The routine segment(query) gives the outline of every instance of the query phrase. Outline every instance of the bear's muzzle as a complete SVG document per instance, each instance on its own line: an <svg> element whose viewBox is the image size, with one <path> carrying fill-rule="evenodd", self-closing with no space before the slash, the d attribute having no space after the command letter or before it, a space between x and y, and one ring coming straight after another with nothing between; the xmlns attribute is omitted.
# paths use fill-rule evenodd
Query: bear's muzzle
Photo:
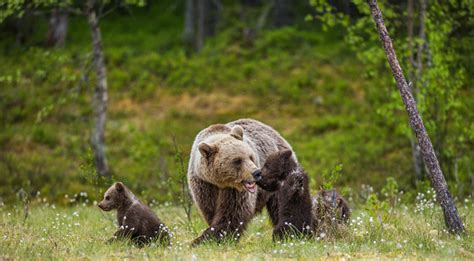
<svg viewBox="0 0 474 261"><path fill-rule="evenodd" d="M257 170L253 172L252 175L257 183L259 181L262 179L262 174L261 170Z"/></svg>

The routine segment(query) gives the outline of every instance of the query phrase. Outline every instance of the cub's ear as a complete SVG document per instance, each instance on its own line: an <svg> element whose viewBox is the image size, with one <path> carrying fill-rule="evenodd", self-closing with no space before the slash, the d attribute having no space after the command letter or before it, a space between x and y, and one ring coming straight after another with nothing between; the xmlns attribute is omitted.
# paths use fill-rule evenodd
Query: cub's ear
<svg viewBox="0 0 474 261"><path fill-rule="evenodd" d="M125 189L125 185L121 182L116 182L115 185L115 189L120 192L123 192Z"/></svg>
<svg viewBox="0 0 474 261"><path fill-rule="evenodd" d="M230 135L239 140L243 140L243 128L240 126L236 126L232 128Z"/></svg>
<svg viewBox="0 0 474 261"><path fill-rule="evenodd" d="M199 144L199 150L202 156L208 159L214 155L217 151L217 148L214 146L203 142Z"/></svg>
<svg viewBox="0 0 474 261"><path fill-rule="evenodd" d="M292 150L288 149L284 149L286 150L282 150L280 153L281 157L284 159L289 159L292 155L293 154Z"/></svg>

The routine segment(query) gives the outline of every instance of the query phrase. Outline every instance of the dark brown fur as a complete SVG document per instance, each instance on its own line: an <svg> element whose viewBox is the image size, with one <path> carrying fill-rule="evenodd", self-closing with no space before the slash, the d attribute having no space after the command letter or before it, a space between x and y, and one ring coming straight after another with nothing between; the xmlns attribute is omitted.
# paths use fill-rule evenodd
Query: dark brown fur
<svg viewBox="0 0 474 261"><path fill-rule="evenodd" d="M126 186L122 182L117 182L108 189L104 196L104 200L97 205L104 211L110 211L117 208L117 218L119 226L119 230L115 232L114 237L110 241L118 239L130 239L136 244L140 246L155 241L164 245L169 245L170 239L170 234L168 229L148 206L140 202Z"/></svg>
<svg viewBox="0 0 474 261"><path fill-rule="evenodd" d="M273 241L285 240L288 237L303 236L307 236L311 235L312 227L311 198L308 183L308 176L292 157L292 150L282 150L282 151L271 154L267 159L262 170L262 177L257 183L258 186L268 191L275 191L275 195L277 199L278 217L270 215L273 223L276 224L273 231Z"/></svg>
<svg viewBox="0 0 474 261"><path fill-rule="evenodd" d="M321 189L313 199L313 222L315 229L315 231L318 235L322 233L328 234L332 232L337 232L341 226L348 223L350 216L351 212L348 203L344 197L338 193L335 189L329 190Z"/></svg>

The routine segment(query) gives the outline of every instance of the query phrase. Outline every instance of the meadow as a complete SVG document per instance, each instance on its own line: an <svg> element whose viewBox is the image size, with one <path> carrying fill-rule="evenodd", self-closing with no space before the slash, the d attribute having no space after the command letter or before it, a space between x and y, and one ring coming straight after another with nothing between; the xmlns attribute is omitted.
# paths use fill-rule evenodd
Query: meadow
<svg viewBox="0 0 474 261"><path fill-rule="evenodd" d="M165 247L152 244L140 249L125 241L106 244L116 229L115 215L111 212L103 212L83 193L79 202L68 196L68 206L57 206L39 195L26 205L2 205L0 217L0 231L1 237L0 252L1 258L36 259L91 259L95 260L124 259L209 260L266 260L281 259L314 260L314 258L334 259L378 259L382 258L413 259L458 259L472 260L474 256L474 235L472 231L474 203L471 199L466 199L458 208L468 230L466 234L460 236L447 233L442 218L442 214L435 202L431 191L419 194L413 205L399 204L385 209L372 207L368 204L355 206L347 231L336 238L323 235L313 239L273 243L271 237L272 228L266 213L259 214L253 220L239 242L226 242L222 244L210 243L193 248L188 245L206 226L194 208L189 221L183 209L173 204L152 204L153 208L172 231L173 235L171 246Z"/></svg>

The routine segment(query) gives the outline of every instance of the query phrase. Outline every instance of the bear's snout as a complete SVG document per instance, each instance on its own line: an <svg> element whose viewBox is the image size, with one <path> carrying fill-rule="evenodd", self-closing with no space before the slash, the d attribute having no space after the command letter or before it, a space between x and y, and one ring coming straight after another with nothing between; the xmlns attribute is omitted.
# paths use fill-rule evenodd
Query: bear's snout
<svg viewBox="0 0 474 261"><path fill-rule="evenodd" d="M261 170L258 169L252 173L253 178L254 176L255 181L260 181L262 178L262 174Z"/></svg>
<svg viewBox="0 0 474 261"><path fill-rule="evenodd" d="M104 211L109 211L110 209L102 202L98 204L98 207Z"/></svg>

